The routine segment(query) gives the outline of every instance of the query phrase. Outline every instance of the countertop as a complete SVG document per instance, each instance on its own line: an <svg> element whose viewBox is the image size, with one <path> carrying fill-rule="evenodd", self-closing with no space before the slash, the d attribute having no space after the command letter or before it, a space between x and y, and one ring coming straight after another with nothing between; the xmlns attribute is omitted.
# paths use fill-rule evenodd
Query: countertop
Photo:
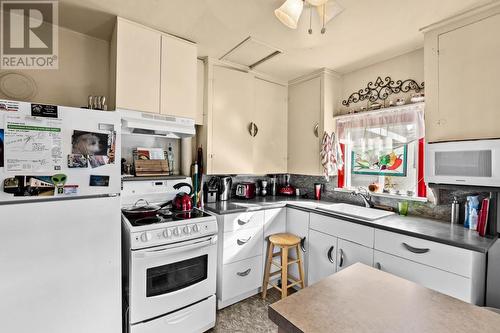
<svg viewBox="0 0 500 333"><path fill-rule="evenodd" d="M279 326L279 332L297 333L308 332L320 333L324 332L349 333L355 332L362 333L393 333L410 332L445 333L498 332L500 325L500 315L484 308L469 304L385 272L358 263L324 279L319 282L269 306L268 311L269 318Z"/></svg>
<svg viewBox="0 0 500 333"><path fill-rule="evenodd" d="M285 206L319 214L339 218L350 222L420 238L479 252L486 253L496 240L496 237L481 237L477 232L466 229L461 225L454 225L440 221L412 216L401 216L396 214L373 221L367 221L323 211L316 209L319 205L332 204L333 202L311 200L292 197L260 197L250 200L233 200L229 201L205 204L204 210L220 215L249 211L285 207Z"/></svg>

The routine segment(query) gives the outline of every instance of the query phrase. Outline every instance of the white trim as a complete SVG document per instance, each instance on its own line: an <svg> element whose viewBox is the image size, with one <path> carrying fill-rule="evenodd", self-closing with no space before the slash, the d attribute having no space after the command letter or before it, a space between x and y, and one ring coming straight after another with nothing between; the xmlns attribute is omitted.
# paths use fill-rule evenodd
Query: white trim
<svg viewBox="0 0 500 333"><path fill-rule="evenodd" d="M321 68L321 69L314 71L310 73L288 81L288 85L292 85L304 82L321 76L322 75L330 75L336 78L342 78L341 74L338 73L330 69L326 68Z"/></svg>
<svg viewBox="0 0 500 333"><path fill-rule="evenodd" d="M500 7L500 1L494 0L482 4L476 7L460 12L454 15L444 19L423 27L418 30L424 34L430 31L458 21L464 19L466 19L472 16L489 12L498 8L495 7Z"/></svg>

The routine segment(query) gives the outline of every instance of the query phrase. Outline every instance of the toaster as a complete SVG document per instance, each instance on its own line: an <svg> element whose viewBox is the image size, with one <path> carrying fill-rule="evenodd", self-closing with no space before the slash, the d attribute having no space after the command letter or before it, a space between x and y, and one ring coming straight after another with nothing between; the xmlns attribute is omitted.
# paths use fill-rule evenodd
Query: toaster
<svg viewBox="0 0 500 333"><path fill-rule="evenodd" d="M256 193L256 184L252 182L244 182L236 185L236 193L235 193L238 198L248 199L252 199L255 197Z"/></svg>

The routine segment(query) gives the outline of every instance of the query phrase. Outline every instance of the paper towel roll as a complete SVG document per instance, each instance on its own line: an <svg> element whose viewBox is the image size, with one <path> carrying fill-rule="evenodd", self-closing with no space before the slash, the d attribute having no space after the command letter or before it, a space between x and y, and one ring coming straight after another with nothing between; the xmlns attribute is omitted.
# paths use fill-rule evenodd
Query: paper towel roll
<svg viewBox="0 0 500 333"><path fill-rule="evenodd" d="M188 138L182 138L181 141L181 148L180 169L183 176L191 176L191 166L193 162L192 153L192 138L190 137Z"/></svg>

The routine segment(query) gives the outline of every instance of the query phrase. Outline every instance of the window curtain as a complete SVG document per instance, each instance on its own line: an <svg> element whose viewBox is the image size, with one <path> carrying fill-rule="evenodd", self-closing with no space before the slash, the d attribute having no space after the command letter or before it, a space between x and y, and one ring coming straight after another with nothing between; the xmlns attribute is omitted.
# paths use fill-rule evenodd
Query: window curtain
<svg viewBox="0 0 500 333"><path fill-rule="evenodd" d="M341 144L345 144L349 145L354 149L361 151L375 149L381 151L389 151L400 146L423 138L425 133L424 114L424 103L419 104L412 104L394 108L371 111L356 114L340 116L336 118L336 130L337 138Z"/></svg>

